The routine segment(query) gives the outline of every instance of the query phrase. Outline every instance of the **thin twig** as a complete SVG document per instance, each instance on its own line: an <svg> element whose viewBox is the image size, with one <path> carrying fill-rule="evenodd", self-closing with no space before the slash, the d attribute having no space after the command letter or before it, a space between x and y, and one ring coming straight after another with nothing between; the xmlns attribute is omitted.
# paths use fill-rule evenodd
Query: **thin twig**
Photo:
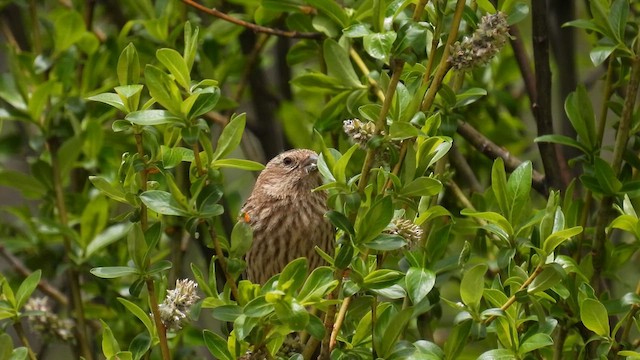
<svg viewBox="0 0 640 360"><path fill-rule="evenodd" d="M523 290L527 288L543 270L542 264L539 264L534 271L525 281L513 295L501 306L500 310L505 311L516 301L516 293ZM486 325L488 325L498 317L495 315L491 315L482 322Z"/></svg>
<svg viewBox="0 0 640 360"><path fill-rule="evenodd" d="M181 0L186 4L203 12L221 19L234 24L245 27L253 31L283 37L296 38L319 39L325 36L322 33L314 32L308 32L288 31L266 27L252 23L233 17L218 10L210 8L191 0Z"/></svg>
<svg viewBox="0 0 640 360"><path fill-rule="evenodd" d="M343 323L349 306L352 299L350 295L349 297L344 298L337 316L335 322L331 335L330 340L329 347L331 351L335 348L337 341L337 337L340 329Z"/></svg>
<svg viewBox="0 0 640 360"><path fill-rule="evenodd" d="M44 293L52 298L58 303L64 306L68 305L69 301L66 295L65 295L52 285L45 279L41 279L38 284L38 288ZM27 277L32 274L32 271L25 266L20 260L11 253L2 245L0 245L0 256L6 259L9 264L14 268L14 270L21 274L22 276Z"/></svg>
<svg viewBox="0 0 640 360"><path fill-rule="evenodd" d="M154 282L152 278L146 278L146 284L150 302L151 309L158 334L162 357L163 360L171 360L171 354L168 345L166 330L166 328L162 321L159 309L158 301L155 292L155 286Z"/></svg>
<svg viewBox="0 0 640 360"><path fill-rule="evenodd" d="M349 53L354 62L360 70L367 78L376 95L380 101L384 101L385 97L377 81L370 76L371 72L358 53L352 48L350 48Z"/></svg>
<svg viewBox="0 0 640 360"><path fill-rule="evenodd" d="M510 172L514 170L524 162L513 155L508 151L497 145L487 138L477 130L467 123L462 121L458 121L457 132L475 148L488 157L494 159L499 157L503 159L506 167ZM544 195L548 195L548 191L545 184L545 176L533 169L532 183L533 187L540 193Z"/></svg>
<svg viewBox="0 0 640 360"><path fill-rule="evenodd" d="M483 188L470 165L464 157L460 152L457 145L454 143L451 148L449 155L449 160L459 174L468 184L472 192L479 193L483 192Z"/></svg>
<svg viewBox="0 0 640 360"><path fill-rule="evenodd" d="M226 280L230 288L232 296L237 300L240 298L238 289L236 284L233 278L229 272L225 256L218 238L213 227L208 225L204 225L209 228L209 234L213 242L216 255L216 259L220 265Z"/></svg>
<svg viewBox="0 0 640 360"><path fill-rule="evenodd" d="M23 346L27 348L29 358L32 360L37 360L36 356L29 342L25 332L22 325L21 321L18 317L13 324L14 329Z"/></svg>

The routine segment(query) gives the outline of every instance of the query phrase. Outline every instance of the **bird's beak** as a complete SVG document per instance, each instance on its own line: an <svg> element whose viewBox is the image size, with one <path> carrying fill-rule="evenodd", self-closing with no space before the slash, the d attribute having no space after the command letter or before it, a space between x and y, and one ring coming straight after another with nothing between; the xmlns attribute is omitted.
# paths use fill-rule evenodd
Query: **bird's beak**
<svg viewBox="0 0 640 360"><path fill-rule="evenodd" d="M317 164L318 156L314 154L305 159L303 163L302 162L303 167L307 174L317 171Z"/></svg>

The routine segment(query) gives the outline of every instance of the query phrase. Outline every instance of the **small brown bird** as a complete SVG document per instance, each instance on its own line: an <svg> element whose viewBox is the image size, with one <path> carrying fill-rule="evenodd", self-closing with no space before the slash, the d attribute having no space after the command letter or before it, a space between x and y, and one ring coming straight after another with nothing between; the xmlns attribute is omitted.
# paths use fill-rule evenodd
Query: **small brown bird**
<svg viewBox="0 0 640 360"><path fill-rule="evenodd" d="M310 270L322 265L323 260L314 249L316 245L329 254L334 240L334 228L323 215L328 209L326 205L327 194L322 191L315 192L311 191L323 183L317 168L317 153L306 149L295 149L283 153L272 159L260 174L252 192L241 210L240 220L248 222L253 230L253 244L246 256L248 279L255 283L264 284L269 278L278 273L291 261L300 257L307 257Z"/></svg>

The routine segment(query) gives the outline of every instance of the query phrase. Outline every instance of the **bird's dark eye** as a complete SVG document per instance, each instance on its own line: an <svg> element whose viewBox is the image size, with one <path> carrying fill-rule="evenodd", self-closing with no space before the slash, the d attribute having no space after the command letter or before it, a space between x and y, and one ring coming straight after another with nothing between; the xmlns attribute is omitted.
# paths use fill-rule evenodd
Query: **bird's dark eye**
<svg viewBox="0 0 640 360"><path fill-rule="evenodd" d="M285 166L289 166L293 165L294 161L293 159L289 157L285 157L282 161L282 162Z"/></svg>

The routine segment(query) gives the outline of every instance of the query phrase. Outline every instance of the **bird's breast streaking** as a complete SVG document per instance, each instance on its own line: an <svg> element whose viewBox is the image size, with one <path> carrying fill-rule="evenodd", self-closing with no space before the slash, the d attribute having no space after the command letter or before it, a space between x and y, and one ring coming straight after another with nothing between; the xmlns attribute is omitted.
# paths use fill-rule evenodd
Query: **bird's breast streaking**
<svg viewBox="0 0 640 360"><path fill-rule="evenodd" d="M249 223L253 230L253 244L246 257L248 278L253 282L263 284L272 276L282 271L286 264L299 257L307 257L310 270L323 264L323 261L313 248L317 246L329 253L334 239L334 229L323 215L327 211L326 200L326 193L311 191L321 185L322 180L317 170L317 154L311 150L297 149L282 153L271 160L259 176L252 192L241 210L241 220Z"/></svg>

